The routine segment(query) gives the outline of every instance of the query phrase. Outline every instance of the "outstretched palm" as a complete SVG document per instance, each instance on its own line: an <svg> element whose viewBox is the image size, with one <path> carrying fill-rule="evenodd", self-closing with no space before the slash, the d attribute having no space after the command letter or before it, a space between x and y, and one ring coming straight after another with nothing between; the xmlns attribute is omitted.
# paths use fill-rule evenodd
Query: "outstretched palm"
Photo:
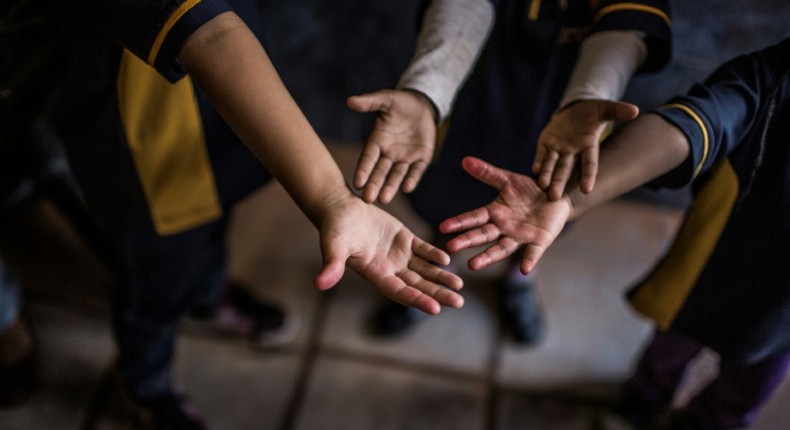
<svg viewBox="0 0 790 430"><path fill-rule="evenodd" d="M474 270L479 270L510 256L521 246L526 246L520 270L525 274L531 272L546 250L556 238L571 215L571 207L568 200L549 201L546 195L531 178L495 167L477 158L468 157L463 160L463 166L466 171L479 180L497 189L500 193L492 202L485 206L456 216L445 221L440 226L440 230L445 233L464 232L447 243L451 253L493 242L490 246L470 259L469 267Z"/></svg>
<svg viewBox="0 0 790 430"><path fill-rule="evenodd" d="M377 112L377 117L373 129L358 162L354 179L354 187L363 188L363 199L368 202L378 201L385 204L392 200L399 189L407 193L414 190L434 155L436 128L430 103L421 95L410 91L398 90L382 90L372 93L350 97L348 101L349 107L360 112Z"/></svg>
<svg viewBox="0 0 790 430"><path fill-rule="evenodd" d="M315 281L316 287L322 290L332 288L342 277L346 265L357 272L372 284L385 296L401 304L415 307L432 314L438 313L441 305L457 308L463 306L463 298L454 291L460 289L464 283L459 277L440 268L437 264L449 264L449 255L417 237L399 221L383 210L354 197L335 206L319 226L322 252L324 257L324 268Z"/></svg>

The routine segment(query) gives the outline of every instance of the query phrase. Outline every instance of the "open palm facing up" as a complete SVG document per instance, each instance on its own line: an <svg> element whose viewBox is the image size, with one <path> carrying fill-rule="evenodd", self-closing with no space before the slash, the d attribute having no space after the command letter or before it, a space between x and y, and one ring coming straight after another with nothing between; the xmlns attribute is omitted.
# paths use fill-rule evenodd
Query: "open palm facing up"
<svg viewBox="0 0 790 430"><path fill-rule="evenodd" d="M471 270L479 270L508 257L521 247L526 246L520 267L521 272L526 274L532 271L546 250L554 241L572 214L571 202L569 197L554 201L549 201L546 195L531 178L498 168L474 157L466 157L463 161L463 168L477 179L497 189L499 194L492 202L483 207L453 217L440 224L440 230L444 233L461 233L448 242L447 248L453 252L483 245L490 244L486 249L472 257L467 264Z"/></svg>
<svg viewBox="0 0 790 430"><path fill-rule="evenodd" d="M582 192L588 193L593 190L598 170L598 160L600 142L610 124L614 121L625 121L635 118L639 111L636 106L628 103L605 100L581 100L556 113L540 134L537 144L536 153L532 168L533 172L538 176L537 184L547 192L550 200L556 200L561 197L570 178L578 163L580 172L579 185Z"/></svg>
<svg viewBox="0 0 790 430"><path fill-rule="evenodd" d="M404 305L415 307L429 314L438 314L442 305L457 308L463 306L463 299L456 291L464 286L461 278L436 266L449 264L451 258L446 253L419 238L389 213L354 196L335 203L320 222L319 229L324 268L315 280L315 286L321 290L327 290L337 284L343 275L346 264L372 284L385 296Z"/></svg>
<svg viewBox="0 0 790 430"><path fill-rule="evenodd" d="M360 189L364 188L362 196L366 202L378 201L384 204L389 203L394 197L399 189L407 193L414 190L432 159L436 142L436 126L434 120L433 108L427 98L415 92L403 90L381 90L376 92L350 97L347 104L350 108L359 112L376 112L377 116L374 126L358 162L354 179L354 186Z"/></svg>

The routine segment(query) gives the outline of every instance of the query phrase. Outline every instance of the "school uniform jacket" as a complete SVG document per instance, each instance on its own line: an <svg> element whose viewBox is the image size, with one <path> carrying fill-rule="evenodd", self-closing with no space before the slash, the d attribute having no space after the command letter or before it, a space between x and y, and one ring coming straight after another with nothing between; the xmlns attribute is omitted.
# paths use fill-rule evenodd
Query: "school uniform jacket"
<svg viewBox="0 0 790 430"><path fill-rule="evenodd" d="M68 70L56 71L65 75L63 89L55 105L53 115L57 128L65 141L72 167L90 206L110 230L124 231L152 229L161 235L176 234L221 218L234 203L262 184L269 176L214 110L205 96L194 85L177 59L177 54L187 37L217 15L233 9L256 33L260 35L260 13L256 0L95 0L83 1L51 0L53 21L59 28L60 44L71 60Z"/></svg>
<svg viewBox="0 0 790 430"><path fill-rule="evenodd" d="M656 112L681 129L691 143L691 155L685 164L657 181L656 185L673 186L692 181L695 197L672 247L650 275L628 294L635 309L656 320L660 328L673 330L689 335L714 349L726 360L741 364L749 364L790 348L790 157L790 43L789 39L763 51L739 57L723 65L703 83L693 87L686 96L676 98Z"/></svg>
<svg viewBox="0 0 790 430"><path fill-rule="evenodd" d="M530 175L538 136L558 106L576 61L580 42L589 34L610 30L631 30L643 33L649 53L638 72L657 70L669 61L671 50L671 24L668 0L626 1L604 0L491 0L495 7L495 23L485 47L475 67L456 99L441 153L428 169L416 190L408 196L417 212L432 225L437 225L445 219L486 204L496 197L495 191L470 177L460 166L463 156L475 156L512 171Z"/></svg>

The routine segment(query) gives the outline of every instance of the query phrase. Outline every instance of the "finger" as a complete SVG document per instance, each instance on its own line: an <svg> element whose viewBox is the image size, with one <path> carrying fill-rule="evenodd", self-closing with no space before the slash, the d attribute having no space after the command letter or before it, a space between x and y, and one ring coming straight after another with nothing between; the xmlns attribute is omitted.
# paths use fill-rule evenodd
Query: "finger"
<svg viewBox="0 0 790 430"><path fill-rule="evenodd" d="M483 269L491 265L507 258L515 252L518 248L518 243L510 238L504 237L487 248L487 249L471 258L467 264L470 269L475 271Z"/></svg>
<svg viewBox="0 0 790 430"><path fill-rule="evenodd" d="M463 306L463 298L455 292L463 286L463 283L459 277L435 265L428 263L421 259L416 258L410 260L408 267L419 277L415 278L411 275L407 278L403 278L407 284L436 299L440 304L457 308Z"/></svg>
<svg viewBox="0 0 790 430"><path fill-rule="evenodd" d="M434 315L440 312L441 306L437 300L413 287L409 286L409 282L414 283L418 282L420 276L409 270L402 276L407 279L405 280L398 276L391 275L382 280L380 290L384 295L394 301L406 306L414 307L421 310L426 313Z"/></svg>
<svg viewBox="0 0 790 430"><path fill-rule="evenodd" d="M357 188L362 188L367 184L370 175L374 167L380 156L380 149L377 144L369 142L364 148L362 153L359 159L355 170L354 185Z"/></svg>
<svg viewBox="0 0 790 430"><path fill-rule="evenodd" d="M411 249L413 254L418 257L430 262L442 265L449 265L451 261L450 257L448 254L437 247L415 236L412 242Z"/></svg>
<svg viewBox="0 0 790 430"><path fill-rule="evenodd" d="M385 90L375 92L352 96L347 99L347 104L349 108L358 112L375 112L389 109L392 101L392 97L389 91Z"/></svg>
<svg viewBox="0 0 790 430"><path fill-rule="evenodd" d="M413 191L419 183L420 180L427 169L428 163L424 161L417 161L412 164L406 177L403 182L402 191L405 193L409 193Z"/></svg>
<svg viewBox="0 0 790 430"><path fill-rule="evenodd" d="M420 279L412 280L406 283L411 287L436 300L440 305L455 308L460 308L464 305L464 300L462 296L454 291L443 287L435 283L429 281L421 277Z"/></svg>
<svg viewBox="0 0 790 430"><path fill-rule="evenodd" d="M528 244L525 248L523 257L520 266L520 270L524 275L528 274L533 271L536 266L542 257L546 249L545 247L534 244Z"/></svg>
<svg viewBox="0 0 790 430"><path fill-rule="evenodd" d="M439 226L440 231L443 233L452 233L479 227L488 223L490 219L488 211L486 207L482 207L453 217L442 222Z"/></svg>
<svg viewBox="0 0 790 430"><path fill-rule="evenodd" d="M501 236L500 231L494 224L488 223L479 228L468 231L448 241L447 246L449 251L455 253L465 249L480 246L498 239Z"/></svg>
<svg viewBox="0 0 790 430"><path fill-rule="evenodd" d="M363 199L367 202L372 202L376 200L384 183L392 165L392 160L385 157L379 157L369 177L363 193Z"/></svg>
<svg viewBox="0 0 790 430"><path fill-rule="evenodd" d="M346 261L348 257L348 253L343 251L343 249L330 244L323 248L324 261L322 270L314 281L314 285L318 290L323 291L331 288L337 284L344 275Z"/></svg>
<svg viewBox="0 0 790 430"><path fill-rule="evenodd" d="M553 177L556 166L559 159L559 153L554 150L549 150L544 158L540 171L537 182L538 186L545 191L550 186L552 177Z"/></svg>
<svg viewBox="0 0 790 430"><path fill-rule="evenodd" d="M419 250L413 247L414 258L410 259L409 267L416 272L422 277L427 280L441 285L454 290L460 290L463 286L463 281L459 276L431 263L431 258L426 258L425 254L430 253L432 254L438 251L446 256L446 254L429 244L419 246L429 249ZM442 265L449 265L449 255L448 262Z"/></svg>
<svg viewBox="0 0 790 430"><path fill-rule="evenodd" d="M499 190L508 182L508 171L494 166L476 157L465 157L462 161L462 167L471 175L482 182Z"/></svg>
<svg viewBox="0 0 790 430"><path fill-rule="evenodd" d="M598 168L599 145L595 145L583 151L581 155L582 166L581 170L580 185L581 191L585 193L589 193L593 190L597 176Z"/></svg>
<svg viewBox="0 0 790 430"><path fill-rule="evenodd" d="M625 102L614 102L616 103L607 104L606 112L604 115L607 120L626 121L637 117L639 113L639 108L635 105Z"/></svg>
<svg viewBox="0 0 790 430"><path fill-rule="evenodd" d="M549 200L554 201L558 200L562 195L573 170L574 162L575 158L573 154L563 154L560 158L555 169L554 174L551 181L551 185L547 193Z"/></svg>
<svg viewBox="0 0 790 430"><path fill-rule="evenodd" d="M532 172L535 174L539 174L541 170L542 164L543 166L545 155L546 157L547 149L545 145L538 144L536 150L535 158L534 158L532 166Z"/></svg>
<svg viewBox="0 0 790 430"><path fill-rule="evenodd" d="M380 203L385 204L389 203L395 196L409 168L409 164L405 162L396 162L391 168L385 182L380 191L378 199Z"/></svg>

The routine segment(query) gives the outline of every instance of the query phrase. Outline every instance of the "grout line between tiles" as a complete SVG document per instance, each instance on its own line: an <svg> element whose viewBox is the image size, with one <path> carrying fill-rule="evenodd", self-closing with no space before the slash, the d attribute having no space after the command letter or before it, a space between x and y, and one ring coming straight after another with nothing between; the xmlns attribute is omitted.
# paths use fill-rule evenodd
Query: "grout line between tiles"
<svg viewBox="0 0 790 430"><path fill-rule="evenodd" d="M328 302L331 294L320 294L316 306L315 316L311 325L309 336L301 368L295 382L295 387L285 409L281 424L278 428L281 430L292 430L296 424L303 405L307 389L313 374L318 354L320 340L321 330L325 323L329 307Z"/></svg>

